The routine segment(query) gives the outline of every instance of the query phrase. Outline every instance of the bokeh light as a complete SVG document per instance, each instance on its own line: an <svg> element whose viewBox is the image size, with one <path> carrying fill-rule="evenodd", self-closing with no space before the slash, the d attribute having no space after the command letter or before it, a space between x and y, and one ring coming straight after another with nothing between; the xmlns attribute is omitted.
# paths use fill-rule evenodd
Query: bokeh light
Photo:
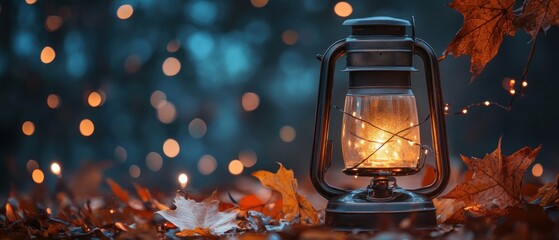
<svg viewBox="0 0 559 240"><path fill-rule="evenodd" d="M261 8L265 7L268 3L268 0L250 0L251 4L255 7L257 8Z"/></svg>
<svg viewBox="0 0 559 240"><path fill-rule="evenodd" d="M30 136L34 134L35 130L35 126L33 122L29 121L25 121L22 125L22 131L24 135Z"/></svg>
<svg viewBox="0 0 559 240"><path fill-rule="evenodd" d="M29 160L28 160L26 164L26 168L29 173L30 173L34 172L32 171L39 168L39 165L37 161L31 159Z"/></svg>
<svg viewBox="0 0 559 240"><path fill-rule="evenodd" d="M174 40L169 41L166 47L167 51L171 53L177 52L180 48L181 45L179 40L174 39Z"/></svg>
<svg viewBox="0 0 559 240"><path fill-rule="evenodd" d="M287 30L282 33L282 40L285 44L290 45L294 45L298 40L298 35L296 31L292 30Z"/></svg>
<svg viewBox="0 0 559 240"><path fill-rule="evenodd" d="M288 143L293 141L294 140L296 136L296 132L294 128L288 125L281 127L279 134L281 140Z"/></svg>
<svg viewBox="0 0 559 240"><path fill-rule="evenodd" d="M55 51L52 47L48 46L45 46L41 52L40 57L41 62L45 63L43 64L48 64L55 60L56 55Z"/></svg>
<svg viewBox="0 0 559 240"><path fill-rule="evenodd" d="M62 171L60 164L58 162L54 162L52 163L51 164L50 169L52 173L56 175L60 175L61 173L61 169Z"/></svg>
<svg viewBox="0 0 559 240"><path fill-rule="evenodd" d="M128 4L123 4L125 5L121 5L117 10L117 16L118 18L123 20L127 19L131 17L134 11L133 7L132 6Z"/></svg>
<svg viewBox="0 0 559 240"><path fill-rule="evenodd" d="M197 139L201 138L206 134L207 128L206 124L203 120L199 118L195 118L189 123L188 128L190 134L193 138Z"/></svg>
<svg viewBox="0 0 559 240"><path fill-rule="evenodd" d="M343 1L342 2L338 2L334 7L334 11L336 14L337 15L341 17L347 17L351 15L353 11L352 5L347 2Z"/></svg>
<svg viewBox="0 0 559 240"><path fill-rule="evenodd" d="M241 161L234 159L236 160L233 160L229 163L228 168L229 172L233 175L238 175L242 173L244 168L244 167Z"/></svg>
<svg viewBox="0 0 559 240"><path fill-rule="evenodd" d="M253 111L258 108L259 104L260 104L260 100L259 96L255 93L251 92L246 92L248 93L243 94L241 101L243 109L246 111Z"/></svg>
<svg viewBox="0 0 559 240"><path fill-rule="evenodd" d="M114 150L114 155L116 159L120 162L125 162L127 159L128 154L126 149L125 148L121 146L117 146Z"/></svg>
<svg viewBox="0 0 559 240"><path fill-rule="evenodd" d="M208 175L212 173L216 170L217 166L217 162L215 158L213 156L209 155L206 154L201 157L198 162L198 168L199 172L203 175Z"/></svg>
<svg viewBox="0 0 559 240"><path fill-rule="evenodd" d="M179 183L183 189L186 188L188 181L188 175L184 173L182 173L178 175L178 179L177 177Z"/></svg>
<svg viewBox="0 0 559 240"><path fill-rule="evenodd" d="M163 163L163 159L162 159L161 155L155 152L151 152L147 154L145 160L147 166L150 170L155 172L159 171L162 167Z"/></svg>
<svg viewBox="0 0 559 240"><path fill-rule="evenodd" d="M540 163L536 163L532 168L531 172L534 177L538 177L542 176L544 170L542 165Z"/></svg>
<svg viewBox="0 0 559 240"><path fill-rule="evenodd" d="M165 93L161 91L157 90L153 92L150 97L150 103L152 106L153 107L157 109L163 106L163 104L165 104L167 100Z"/></svg>
<svg viewBox="0 0 559 240"><path fill-rule="evenodd" d="M170 102L166 101L164 101L157 109L157 117L162 123L169 124L175 121L176 117L177 114L175 105Z"/></svg>
<svg viewBox="0 0 559 240"><path fill-rule="evenodd" d="M89 137L87 136L91 136L94 132L95 127L94 126L93 122L89 119L84 119L80 121L79 127L80 133L84 136Z"/></svg>
<svg viewBox="0 0 559 240"><path fill-rule="evenodd" d="M254 166L257 162L257 156L255 152L247 149L248 150L242 150L239 154L239 159L242 163L244 167L250 167Z"/></svg>
<svg viewBox="0 0 559 240"><path fill-rule="evenodd" d="M163 63L162 65L162 69L164 74L169 77L174 76L178 74L181 68L181 64L180 61L176 58L172 57L168 57Z"/></svg>
<svg viewBox="0 0 559 240"><path fill-rule="evenodd" d="M100 92L92 91L88 96L88 100L87 98L88 104L92 107L97 107L101 105L102 105L103 101L103 97L101 93Z"/></svg>
<svg viewBox="0 0 559 240"><path fill-rule="evenodd" d="M60 98L58 95L54 94L49 94L47 98L47 104L49 108L54 109L58 108L59 107L61 103Z"/></svg>
<svg viewBox="0 0 559 240"><path fill-rule="evenodd" d="M35 4L37 0L25 0L26 3L30 5Z"/></svg>
<svg viewBox="0 0 559 240"><path fill-rule="evenodd" d="M43 171L39 169L34 169L32 173L32 178L35 183L39 184L43 182L44 180L44 175Z"/></svg>
<svg viewBox="0 0 559 240"><path fill-rule="evenodd" d="M131 177L136 178L140 177L141 173L141 170L139 166L132 164L129 168L129 173Z"/></svg>
<svg viewBox="0 0 559 240"><path fill-rule="evenodd" d="M133 55L129 55L126 59L124 65L125 70L129 73L134 73L138 72L142 64L141 58L137 55L135 54L131 54Z"/></svg>
<svg viewBox="0 0 559 240"><path fill-rule="evenodd" d="M166 156L170 158L174 158L175 157L179 154L180 150L180 147L177 141L171 138L170 138L166 140L163 145L163 151Z"/></svg>
<svg viewBox="0 0 559 240"><path fill-rule="evenodd" d="M52 15L50 16L48 16L45 22L45 27L48 31L52 32L58 30L61 26L63 22L63 20L60 16Z"/></svg>

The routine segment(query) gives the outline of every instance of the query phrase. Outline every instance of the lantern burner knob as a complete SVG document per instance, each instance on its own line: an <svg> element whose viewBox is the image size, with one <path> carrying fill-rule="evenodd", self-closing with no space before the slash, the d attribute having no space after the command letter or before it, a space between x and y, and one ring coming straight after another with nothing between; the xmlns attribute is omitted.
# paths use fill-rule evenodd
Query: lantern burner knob
<svg viewBox="0 0 559 240"><path fill-rule="evenodd" d="M391 176L380 176L371 179L370 183L367 188L367 200L372 201L390 201L397 197L394 191L397 187L396 178Z"/></svg>

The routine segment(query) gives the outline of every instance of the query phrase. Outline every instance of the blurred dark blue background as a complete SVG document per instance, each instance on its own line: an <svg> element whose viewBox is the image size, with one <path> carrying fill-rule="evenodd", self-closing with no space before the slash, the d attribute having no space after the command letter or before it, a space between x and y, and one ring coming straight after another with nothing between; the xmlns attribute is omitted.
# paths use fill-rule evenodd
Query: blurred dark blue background
<svg viewBox="0 0 559 240"><path fill-rule="evenodd" d="M462 24L462 15L445 5L448 1L349 1L352 13L347 17L338 16L334 10L338 2L317 0L292 1L264 0L222 1L132 0L116 1L33 0L4 0L0 5L0 74L1 78L0 99L2 106L0 113L0 189L3 194L13 186L23 190L35 184L30 176L36 163L45 174L45 184L53 185L55 177L49 169L53 161L60 162L64 175L81 174L84 168L103 168L105 175L121 182L135 181L151 187L169 190L178 188L177 175L183 172L189 176L190 188L206 190L230 184L235 177L229 172L242 169L245 176L258 169L276 170L278 161L293 169L301 180L306 178L310 159L319 69L319 63L314 56L325 51L331 43L349 34L349 29L340 25L347 18L385 15L407 19L415 15L417 35L430 43L438 54L442 53ZM555 178L559 156L558 98L559 30L554 26L545 36L540 36L528 79L529 83L525 98L518 98L510 112L495 108L474 108L465 116L447 116L447 128L451 155L456 169L462 168L459 154L481 157L495 149L499 137L503 135L503 152L508 155L521 147L543 145L543 149L536 161L544 166L543 181ZM519 77L528 58L530 36L520 30L514 38L506 37L498 55L475 82L469 84L469 57L447 58L441 65L445 101L451 103L455 111L468 104L488 100L506 103L510 97L502 82L507 77ZM425 91L421 73L414 75L414 90L419 100L420 120L427 115ZM338 72L334 104L341 106L347 86L345 73ZM333 116L332 139L339 138L340 116ZM180 147L179 155L170 158L177 149L170 140L166 153L162 147L167 139L175 140ZM95 128L91 136L86 136L91 129L83 119L89 119ZM427 142L429 129L422 129L423 139ZM234 159L240 159L245 168L238 168ZM346 65L340 60L339 69ZM341 158L337 147L336 158Z"/></svg>

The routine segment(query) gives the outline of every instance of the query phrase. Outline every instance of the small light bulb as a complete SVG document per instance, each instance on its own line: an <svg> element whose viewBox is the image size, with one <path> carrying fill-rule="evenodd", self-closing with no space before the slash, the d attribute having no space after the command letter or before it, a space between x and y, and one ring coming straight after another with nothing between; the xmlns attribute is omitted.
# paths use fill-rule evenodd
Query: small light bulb
<svg viewBox="0 0 559 240"><path fill-rule="evenodd" d="M513 95L517 92L513 89L512 89L508 92L512 95Z"/></svg>
<svg viewBox="0 0 559 240"><path fill-rule="evenodd" d="M485 106L489 106L490 104L490 102L489 101L485 101L484 104Z"/></svg>
<svg viewBox="0 0 559 240"><path fill-rule="evenodd" d="M55 162L53 162L50 167L52 173L58 176L60 176L61 172L61 167L59 163Z"/></svg>
<svg viewBox="0 0 559 240"><path fill-rule="evenodd" d="M522 87L527 87L528 84L527 81L523 81L522 83Z"/></svg>
<svg viewBox="0 0 559 240"><path fill-rule="evenodd" d="M181 173L178 177L178 180L180 184L183 189L185 188L188 182L188 177L185 173Z"/></svg>
<svg viewBox="0 0 559 240"><path fill-rule="evenodd" d="M467 114L468 112L468 108L467 110L466 108L462 110L463 115L464 114Z"/></svg>

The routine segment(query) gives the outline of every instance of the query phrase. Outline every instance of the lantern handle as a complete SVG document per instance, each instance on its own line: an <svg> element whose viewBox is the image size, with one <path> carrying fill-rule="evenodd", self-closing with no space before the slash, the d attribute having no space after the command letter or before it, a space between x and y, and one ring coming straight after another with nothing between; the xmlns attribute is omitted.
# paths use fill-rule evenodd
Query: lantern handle
<svg viewBox="0 0 559 240"><path fill-rule="evenodd" d="M315 118L314 138L313 147L310 170L310 175L311 181L315 188L321 195L327 199L346 193L347 191L332 186L327 183L325 179L325 174L330 165L332 156L332 142L327 140L329 131L331 104L332 106L332 98L334 74L336 61L341 57L345 55L347 50L345 39L341 39L332 44L326 51L321 60L321 68L319 82L317 108Z"/></svg>
<svg viewBox="0 0 559 240"><path fill-rule="evenodd" d="M437 57L430 45L420 38L416 38L414 42L414 54L418 55L424 61L425 74L431 118L431 132L435 157L436 167L436 178L434 182L428 186L413 190L413 191L424 195L431 198L435 197L444 191L450 179L450 166L446 135L445 116L443 111L444 105Z"/></svg>

